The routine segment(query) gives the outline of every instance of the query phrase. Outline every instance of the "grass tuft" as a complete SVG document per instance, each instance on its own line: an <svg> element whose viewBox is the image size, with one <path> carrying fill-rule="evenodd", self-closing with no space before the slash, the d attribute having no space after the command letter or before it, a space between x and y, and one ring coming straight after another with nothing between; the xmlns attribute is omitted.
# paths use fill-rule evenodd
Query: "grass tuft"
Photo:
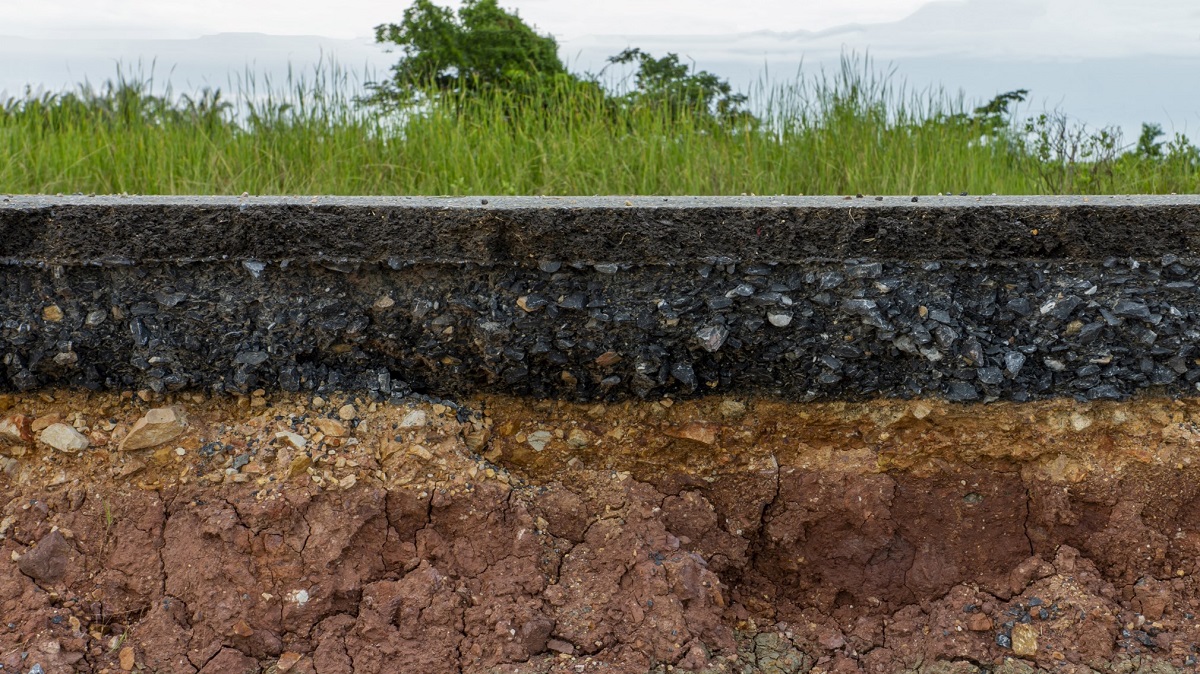
<svg viewBox="0 0 1200 674"><path fill-rule="evenodd" d="M280 84L247 74L236 81L233 102L214 89L176 96L169 89L155 94L152 80L121 75L98 88L85 84L72 91L12 99L0 107L0 191L14 193L267 194L458 195L721 194L924 194L947 192L1026 194L1091 193L1183 193L1200 191L1200 152L1184 135L1140 151L1112 129L1089 129L1056 112L1024 120L973 111L962 98L939 90L909 91L889 72L875 70L869 60L849 57L835 70L772 85L760 84L747 94L758 118L725 125L705 116L663 106L621 104L609 89L562 80L520 95L495 90L429 99L409 110L386 110L357 101L355 80L336 64L325 62L307 75L292 73Z"/></svg>

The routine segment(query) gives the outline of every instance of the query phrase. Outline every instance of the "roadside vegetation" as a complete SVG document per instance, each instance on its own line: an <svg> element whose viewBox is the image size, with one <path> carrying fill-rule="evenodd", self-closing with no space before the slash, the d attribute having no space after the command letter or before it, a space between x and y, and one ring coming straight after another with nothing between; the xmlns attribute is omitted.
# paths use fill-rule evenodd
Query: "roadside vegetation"
<svg viewBox="0 0 1200 674"><path fill-rule="evenodd" d="M974 194L1185 193L1200 191L1200 150L1181 133L1168 137L1157 124L1144 124L1139 139L1124 139L1116 128L1088 128L1060 112L1021 114L1028 91L1007 92L979 105L942 91L912 91L866 59L847 56L837 71L802 74L789 83L764 84L742 93L712 73L690 67L673 54L657 57L634 47L610 58L610 67L594 75L571 74L558 58L557 45L490 0L467 0L456 14L426 0L417 0L398 23L377 27L377 40L397 46L401 54L388 79L359 87L347 71L330 62L280 84L242 76L232 98L213 88L180 96L150 79L123 73L103 85L0 102L0 193L25 193L502 195L507 194L925 194L967 191Z"/></svg>

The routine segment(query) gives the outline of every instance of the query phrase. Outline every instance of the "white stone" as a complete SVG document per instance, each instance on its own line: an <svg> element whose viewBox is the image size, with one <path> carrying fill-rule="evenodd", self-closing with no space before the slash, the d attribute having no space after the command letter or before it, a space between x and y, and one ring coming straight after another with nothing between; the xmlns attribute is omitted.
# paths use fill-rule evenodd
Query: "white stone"
<svg viewBox="0 0 1200 674"><path fill-rule="evenodd" d="M173 407L151 409L133 425L129 433L121 442L119 446L120 451L134 450L152 447L165 443L179 436L187 427L186 418L182 411Z"/></svg>
<svg viewBox="0 0 1200 674"><path fill-rule="evenodd" d="M782 328L789 326L793 319L792 313L782 312L768 312L768 320L773 326Z"/></svg>
<svg viewBox="0 0 1200 674"><path fill-rule="evenodd" d="M302 436L296 433L288 431L280 431L275 434L275 439L283 441L294 448L300 450L306 446L307 440Z"/></svg>
<svg viewBox="0 0 1200 674"><path fill-rule="evenodd" d="M399 427L404 428L408 428L423 427L427 425L427 416L425 411L419 409L410 411L404 416L400 422Z"/></svg>
<svg viewBox="0 0 1200 674"><path fill-rule="evenodd" d="M66 452L76 452L87 448L90 444L88 438L67 424L56 423L50 425L42 431L39 438L41 442L55 449Z"/></svg>

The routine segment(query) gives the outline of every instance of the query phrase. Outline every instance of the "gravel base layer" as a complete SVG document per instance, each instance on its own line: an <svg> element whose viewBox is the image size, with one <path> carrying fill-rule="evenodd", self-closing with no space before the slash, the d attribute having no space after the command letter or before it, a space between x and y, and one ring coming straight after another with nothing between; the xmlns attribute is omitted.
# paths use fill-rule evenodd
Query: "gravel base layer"
<svg viewBox="0 0 1200 674"><path fill-rule="evenodd" d="M953 404L928 400L814 403L735 397L584 404L495 396L449 401L372 402L365 394L319 396L258 391L244 396L46 391L0 395L0 672L506 672L668 672L1157 672L1193 671L1200 642L1200 430L1200 401L1182 400Z"/></svg>
<svg viewBox="0 0 1200 674"><path fill-rule="evenodd" d="M906 199L766 198L698 199L330 199L10 197L0 206L0 390L23 391L56 386L118 391L359 391L378 401L414 392L450 398L488 392L589 401L725 393L769 395L798 401L930 396L963 402L1068 396L1082 400L1121 399L1146 388L1171 396L1196 395L1200 372L1195 345L1200 331L1200 199L1190 197L1037 199L987 197Z"/></svg>
<svg viewBox="0 0 1200 674"><path fill-rule="evenodd" d="M1120 399L1145 389L1172 396L1196 395L1200 376L1200 259L1166 256L1150 261L1114 257L1100 262L841 261L782 264L693 262L671 266L565 265L555 262L531 266L423 265L393 269L384 264L331 265L210 262L103 267L0 267L0 390L29 390L50 385L115 390L210 390L245 394L256 389L299 391L360 390L378 401L415 391L448 398L483 392L588 400L736 393L764 394L798 401L930 396L961 402L1070 396L1081 400Z"/></svg>

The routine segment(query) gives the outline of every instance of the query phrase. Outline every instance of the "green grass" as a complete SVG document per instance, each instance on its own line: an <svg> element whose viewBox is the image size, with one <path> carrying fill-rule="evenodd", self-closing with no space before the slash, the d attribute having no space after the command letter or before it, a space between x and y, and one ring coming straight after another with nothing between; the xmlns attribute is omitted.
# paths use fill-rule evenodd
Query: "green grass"
<svg viewBox="0 0 1200 674"><path fill-rule="evenodd" d="M927 194L945 191L980 193L1184 193L1200 191L1200 152L1182 135L1163 145L1158 157L1136 152L1108 130L1090 130L1057 113L1030 120L987 120L960 98L938 91L910 92L866 61L847 59L840 70L748 92L761 125L720 125L704 115L672 112L661 106L622 106L596 88L561 83L522 98L493 91L476 98L448 96L428 102L418 111L389 113L354 102L350 77L336 67L325 67L306 77L290 77L285 86L242 78L235 107L210 90L192 97L152 92L151 81L120 77L100 88L12 100L0 108L0 193L275 194L550 194Z"/></svg>

